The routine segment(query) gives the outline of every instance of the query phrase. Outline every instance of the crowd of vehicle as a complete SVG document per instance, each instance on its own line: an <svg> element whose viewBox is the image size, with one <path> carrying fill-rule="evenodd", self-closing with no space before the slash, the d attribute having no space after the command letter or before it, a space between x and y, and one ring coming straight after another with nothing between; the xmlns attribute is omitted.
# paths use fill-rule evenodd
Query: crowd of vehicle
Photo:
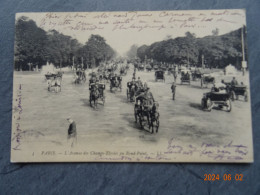
<svg viewBox="0 0 260 195"><path fill-rule="evenodd" d="M114 61L106 62L101 64L96 71L92 71L89 75L90 76L89 83L89 104L95 109L99 100L104 106L106 97L105 94L106 85L109 84L110 92L122 91L122 83L123 77L129 72L130 66L133 70L132 80L127 82L126 96L127 102L134 102L134 111L135 121L143 129L148 129L151 133L158 132L160 124L159 118L160 116L158 109L159 105L158 101L155 101L154 97L146 81L143 81L138 74L139 71L145 71L149 72L154 71L155 81L156 82L160 81L165 82L166 79L165 74L167 71L169 76L173 76L174 82L173 81L170 88L172 95L172 100L176 99L177 80L179 76L179 87L185 84L191 85L191 81L196 83L199 79L201 88L211 86L211 90L206 93L202 93L201 106L202 110L210 111L215 107L221 109L225 108L226 111L230 112L232 108L231 101L237 100L239 96L243 96L245 101L248 101L248 93L247 86L241 82L240 85L234 76L232 82L225 82L223 79L221 82L217 82L215 77L211 74L206 72L201 68L196 68L187 66L161 63L154 63L150 62L142 63L136 60L129 61L117 60ZM61 92L62 71L55 74L53 73L47 73L45 77L47 81L48 89L50 91ZM83 84L86 82L87 78L85 71L82 67L78 66L75 72L74 81L75 84Z"/></svg>

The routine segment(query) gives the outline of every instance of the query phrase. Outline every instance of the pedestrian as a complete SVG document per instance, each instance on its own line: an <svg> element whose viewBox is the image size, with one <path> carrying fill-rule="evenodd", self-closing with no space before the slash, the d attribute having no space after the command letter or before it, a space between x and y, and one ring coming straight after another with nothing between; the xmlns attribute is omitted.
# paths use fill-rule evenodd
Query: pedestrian
<svg viewBox="0 0 260 195"><path fill-rule="evenodd" d="M67 120L69 123L70 124L68 130L68 137L67 135L68 144L71 146L69 147L73 147L76 144L77 140L77 136L76 125L75 121L69 117L68 119L67 117Z"/></svg>
<svg viewBox="0 0 260 195"><path fill-rule="evenodd" d="M174 82L176 82L177 76L177 72L174 70L173 74L174 78Z"/></svg>
<svg viewBox="0 0 260 195"><path fill-rule="evenodd" d="M175 99L176 86L175 82L173 82L171 87L173 98L174 101Z"/></svg>

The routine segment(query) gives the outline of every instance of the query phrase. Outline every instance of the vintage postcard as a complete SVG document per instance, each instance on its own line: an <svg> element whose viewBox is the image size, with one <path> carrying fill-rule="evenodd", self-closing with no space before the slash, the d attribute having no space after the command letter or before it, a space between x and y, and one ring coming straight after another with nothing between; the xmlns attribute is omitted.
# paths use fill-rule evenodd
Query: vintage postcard
<svg viewBox="0 0 260 195"><path fill-rule="evenodd" d="M253 152L250 97L249 68L247 51L246 10L230 10L156 11L120 12L70 12L36 13L17 13L15 23L15 39L11 152L11 162L199 162L222 163L244 163L253 162Z"/></svg>

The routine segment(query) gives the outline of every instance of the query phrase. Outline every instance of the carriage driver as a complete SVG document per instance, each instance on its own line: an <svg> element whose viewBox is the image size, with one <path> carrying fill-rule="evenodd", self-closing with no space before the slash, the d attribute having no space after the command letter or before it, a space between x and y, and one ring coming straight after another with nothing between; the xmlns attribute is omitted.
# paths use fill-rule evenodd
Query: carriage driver
<svg viewBox="0 0 260 195"><path fill-rule="evenodd" d="M139 95L137 96L136 97L137 102L139 100L144 100L142 101L141 101L141 105L144 106L145 109L151 110L152 107L154 102L155 101L153 96L151 92L150 93L150 89L148 86L145 91Z"/></svg>
<svg viewBox="0 0 260 195"><path fill-rule="evenodd" d="M138 77L137 84L139 88L143 87L142 80L141 82L140 77Z"/></svg>

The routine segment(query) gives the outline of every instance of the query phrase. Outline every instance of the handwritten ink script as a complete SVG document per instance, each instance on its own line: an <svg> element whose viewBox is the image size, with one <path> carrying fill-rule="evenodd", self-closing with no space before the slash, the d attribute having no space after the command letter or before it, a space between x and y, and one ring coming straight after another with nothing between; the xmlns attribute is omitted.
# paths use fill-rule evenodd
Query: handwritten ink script
<svg viewBox="0 0 260 195"><path fill-rule="evenodd" d="M221 23L222 25L229 24L235 24L240 23L243 18L244 20L244 12L240 10L212 10L210 11L194 11L190 12L184 11L168 11L146 12L106 12L84 13L46 13L40 22L39 26L43 28L45 27L49 29L58 28L74 31L101 31L106 30L115 31L126 30L143 31L147 29L150 30L174 29L189 28L193 29L196 28L205 28L209 24L214 24Z"/></svg>
<svg viewBox="0 0 260 195"><path fill-rule="evenodd" d="M193 156L195 154L200 156L201 157L206 157L210 159L212 159L216 161L236 161L243 160L244 158L248 153L248 147L241 144L234 144L232 140L228 143L223 145L214 144L203 142L200 147L196 147L191 144L186 147L184 147L178 144L175 144L174 140L176 139L172 138L171 138L168 143L167 151L163 153L166 154L177 154Z"/></svg>
<svg viewBox="0 0 260 195"><path fill-rule="evenodd" d="M23 110L22 105L22 86L23 85L19 84L15 101L15 108L16 114L13 115L14 118L13 119L15 122L15 130L13 131L12 142L14 142L13 145L12 149L15 150L19 150L21 149L21 145L22 131L20 123Z"/></svg>

